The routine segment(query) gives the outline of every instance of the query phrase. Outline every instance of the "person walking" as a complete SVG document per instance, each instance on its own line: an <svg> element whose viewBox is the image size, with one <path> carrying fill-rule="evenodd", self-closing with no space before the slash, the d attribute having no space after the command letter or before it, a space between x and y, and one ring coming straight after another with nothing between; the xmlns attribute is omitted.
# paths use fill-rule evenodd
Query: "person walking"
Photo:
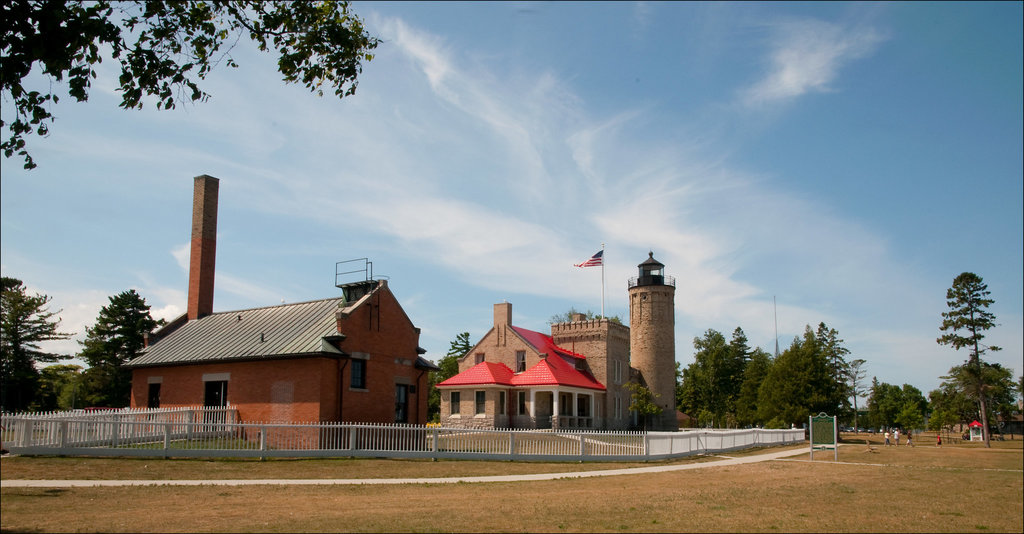
<svg viewBox="0 0 1024 534"><path fill-rule="evenodd" d="M893 430L894 444L898 448L900 436L899 429L897 428Z"/></svg>
<svg viewBox="0 0 1024 534"><path fill-rule="evenodd" d="M937 439L936 446L941 448L942 442L941 434L937 434Z"/></svg>
<svg viewBox="0 0 1024 534"><path fill-rule="evenodd" d="M884 433L884 445L889 447L890 443L890 434L888 430L887 429Z"/></svg>
<svg viewBox="0 0 1024 534"><path fill-rule="evenodd" d="M908 429L907 434L906 441L906 445L909 447L913 447L912 439L912 435L913 431Z"/></svg>

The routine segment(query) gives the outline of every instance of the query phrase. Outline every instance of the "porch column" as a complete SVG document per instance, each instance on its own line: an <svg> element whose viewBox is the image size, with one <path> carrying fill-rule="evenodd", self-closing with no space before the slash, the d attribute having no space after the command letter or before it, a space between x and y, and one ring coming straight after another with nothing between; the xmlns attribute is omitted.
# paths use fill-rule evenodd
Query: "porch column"
<svg viewBox="0 0 1024 534"><path fill-rule="evenodd" d="M558 417L560 413L560 407L559 398L560 396L556 388L552 393L553 404L552 405L552 417Z"/></svg>
<svg viewBox="0 0 1024 534"><path fill-rule="evenodd" d="M536 389L530 388L530 397L529 414L532 418L536 418Z"/></svg>

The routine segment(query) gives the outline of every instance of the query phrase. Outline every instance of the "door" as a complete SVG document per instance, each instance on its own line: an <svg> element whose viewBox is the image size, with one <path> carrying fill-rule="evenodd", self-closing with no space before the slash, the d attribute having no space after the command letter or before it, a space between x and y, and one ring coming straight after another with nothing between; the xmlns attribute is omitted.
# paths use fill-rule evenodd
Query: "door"
<svg viewBox="0 0 1024 534"><path fill-rule="evenodd" d="M396 384L395 393L395 423L408 423L409 403L409 386L402 384Z"/></svg>
<svg viewBox="0 0 1024 534"><path fill-rule="evenodd" d="M226 411L217 409L226 407L227 403L227 381L208 381L204 383L205 388L204 395L204 405L208 410L204 410L204 423L222 423L226 421Z"/></svg>

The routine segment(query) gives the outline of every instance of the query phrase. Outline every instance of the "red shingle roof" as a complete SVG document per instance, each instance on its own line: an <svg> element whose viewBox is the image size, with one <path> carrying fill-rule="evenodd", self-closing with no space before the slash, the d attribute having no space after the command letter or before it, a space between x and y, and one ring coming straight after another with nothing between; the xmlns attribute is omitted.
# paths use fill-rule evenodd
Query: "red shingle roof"
<svg viewBox="0 0 1024 534"><path fill-rule="evenodd" d="M510 368L503 364L484 361L436 385L439 386L484 385L512 385L513 372Z"/></svg>
<svg viewBox="0 0 1024 534"><path fill-rule="evenodd" d="M580 359L586 359L584 355L567 350L556 345L551 337L544 334L515 326L510 326L518 335L541 353L558 354Z"/></svg>
<svg viewBox="0 0 1024 534"><path fill-rule="evenodd" d="M512 385L519 386L528 386L549 385L578 387L591 389L606 390L605 386L596 380L589 372L576 370L573 365L567 362L560 356L556 354L542 360L524 372L512 378Z"/></svg>
<svg viewBox="0 0 1024 534"><path fill-rule="evenodd" d="M606 390L605 386L595 379L589 372L576 370L574 360L585 360L585 356L558 347L549 336L523 328L512 326L513 330L525 341L535 348L540 353L549 356L517 376L508 366L500 363L482 362L442 382L438 386L498 385L519 386L565 386L601 390Z"/></svg>

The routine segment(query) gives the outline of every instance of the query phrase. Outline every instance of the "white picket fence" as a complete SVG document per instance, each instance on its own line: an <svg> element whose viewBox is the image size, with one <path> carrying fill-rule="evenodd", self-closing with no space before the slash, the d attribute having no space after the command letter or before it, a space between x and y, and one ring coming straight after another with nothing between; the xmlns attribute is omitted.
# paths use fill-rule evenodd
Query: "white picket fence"
<svg viewBox="0 0 1024 534"><path fill-rule="evenodd" d="M237 422L237 412L231 409L190 408L158 410L129 410L97 413L2 414L3 446L13 453L25 455L184 457L365 457L561 461L644 461L805 441L803 429L698 430L674 432L604 432L512 430L485 430L397 424Z"/></svg>

